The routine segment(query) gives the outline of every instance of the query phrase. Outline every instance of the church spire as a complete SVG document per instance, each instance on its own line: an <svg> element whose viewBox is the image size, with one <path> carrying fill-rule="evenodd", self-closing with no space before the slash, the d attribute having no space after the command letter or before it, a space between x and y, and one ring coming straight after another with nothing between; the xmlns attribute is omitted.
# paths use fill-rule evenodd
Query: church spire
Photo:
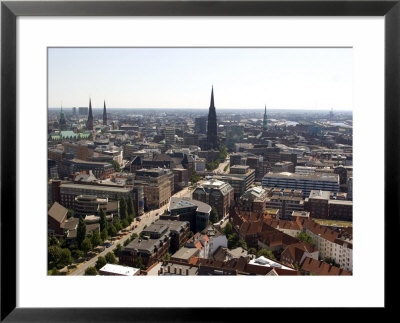
<svg viewBox="0 0 400 323"><path fill-rule="evenodd" d="M266 104L265 107L263 122L263 130L266 131L267 129L267 117Z"/></svg>
<svg viewBox="0 0 400 323"><path fill-rule="evenodd" d="M214 101L213 86L212 84L211 100L210 105L210 110L211 108L215 109L214 102Z"/></svg>
<svg viewBox="0 0 400 323"><path fill-rule="evenodd" d="M89 111L87 123L87 129L89 130L93 130L93 115L92 111L91 98L89 100Z"/></svg>
<svg viewBox="0 0 400 323"><path fill-rule="evenodd" d="M218 149L217 125L216 110L214 104L214 100L213 85L212 87L211 98L208 117L207 134L207 143L208 149Z"/></svg>
<svg viewBox="0 0 400 323"><path fill-rule="evenodd" d="M104 99L104 103L103 116L103 125L107 125L107 119L106 104Z"/></svg>

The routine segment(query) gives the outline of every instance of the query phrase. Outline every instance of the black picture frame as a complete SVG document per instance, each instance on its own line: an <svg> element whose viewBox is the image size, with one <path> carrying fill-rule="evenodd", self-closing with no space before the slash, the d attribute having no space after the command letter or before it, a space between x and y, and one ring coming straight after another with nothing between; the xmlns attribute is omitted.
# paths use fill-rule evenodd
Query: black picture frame
<svg viewBox="0 0 400 323"><path fill-rule="evenodd" d="M95 321L99 322L156 321L216 321L233 320L238 314L239 309L220 309L205 313L203 309L179 308L179 300L176 308L167 309L163 308L122 309L114 308L56 308L16 308L16 235L16 137L17 133L16 114L16 20L18 16L385 16L385 145L385 270L385 308L390 309L393 304L389 301L390 288L395 288L398 275L389 275L388 255L397 254L391 239L397 237L399 226L399 153L400 70L400 0L333 1L329 0L303 1L285 1L270 0L248 1L166 1L56 1L2 1L1 6L1 243L1 321L10 322L76 322ZM390 287L386 284L390 276ZM252 309L256 315L258 310Z"/></svg>

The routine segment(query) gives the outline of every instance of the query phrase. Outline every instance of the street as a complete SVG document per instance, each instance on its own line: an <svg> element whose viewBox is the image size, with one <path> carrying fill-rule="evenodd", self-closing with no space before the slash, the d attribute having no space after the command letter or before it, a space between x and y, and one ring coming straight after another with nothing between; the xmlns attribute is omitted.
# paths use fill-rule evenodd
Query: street
<svg viewBox="0 0 400 323"><path fill-rule="evenodd" d="M108 252L112 252L116 247L119 243L123 248L123 244L133 233L140 234L146 224L148 226L158 218L157 215L161 215L168 207L168 204L160 208L155 210L150 211L145 213L140 217L141 221L140 222L136 220L131 224L137 224L138 226L130 233L124 236L119 240L115 240L111 246L100 253L91 259L81 264L76 264L78 267L67 275L75 276L84 275L85 270L89 267L93 267L96 263L99 256L105 256ZM191 197L191 191L188 186L179 192L173 195L173 197ZM126 228L129 229L130 227Z"/></svg>

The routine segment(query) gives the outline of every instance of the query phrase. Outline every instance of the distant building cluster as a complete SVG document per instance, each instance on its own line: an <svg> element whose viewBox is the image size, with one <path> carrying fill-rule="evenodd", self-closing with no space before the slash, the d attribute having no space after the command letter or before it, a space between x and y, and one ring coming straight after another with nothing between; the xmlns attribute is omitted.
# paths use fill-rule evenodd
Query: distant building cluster
<svg viewBox="0 0 400 323"><path fill-rule="evenodd" d="M352 113L334 112L275 111L264 106L257 110L216 110L213 86L208 112L199 110L119 109L103 103L101 108L92 107L91 98L88 107L49 109L48 126L48 225L49 247L52 256L56 247L70 253L69 264L58 263L49 255L49 270L70 275L87 274L128 276L149 275L175 276L206 275L352 275L353 267L352 223L353 219ZM97 267L89 270L84 260L103 257L109 253L107 263L99 261Z"/></svg>

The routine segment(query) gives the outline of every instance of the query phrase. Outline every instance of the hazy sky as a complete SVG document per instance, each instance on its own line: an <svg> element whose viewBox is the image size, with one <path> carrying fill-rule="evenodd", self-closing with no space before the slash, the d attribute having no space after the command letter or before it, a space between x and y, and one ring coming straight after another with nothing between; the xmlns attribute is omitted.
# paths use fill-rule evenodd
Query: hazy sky
<svg viewBox="0 0 400 323"><path fill-rule="evenodd" d="M214 84L215 108L263 108L265 104L270 108L352 110L353 89L352 84L353 61L351 48L180 48L50 48L48 52L48 71L49 107L72 107L87 106L91 96L93 108L101 108L105 99L108 108L209 108L211 87Z"/></svg>

